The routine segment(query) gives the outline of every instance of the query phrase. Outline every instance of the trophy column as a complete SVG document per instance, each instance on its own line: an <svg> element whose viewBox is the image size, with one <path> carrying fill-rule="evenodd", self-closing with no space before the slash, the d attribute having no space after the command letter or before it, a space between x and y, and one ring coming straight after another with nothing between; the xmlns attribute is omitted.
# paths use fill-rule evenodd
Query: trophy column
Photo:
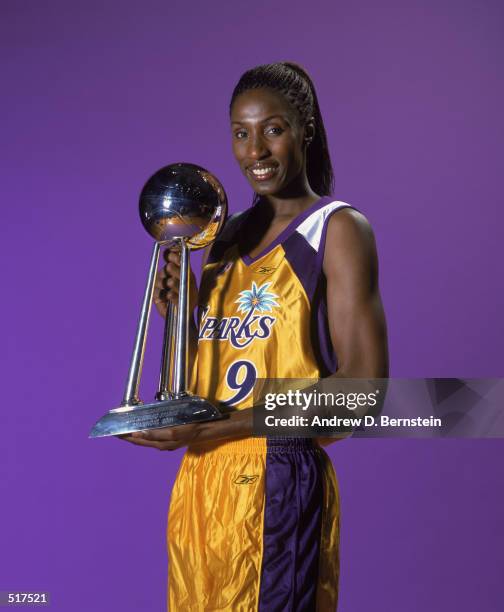
<svg viewBox="0 0 504 612"><path fill-rule="evenodd" d="M176 398L187 395L187 376L188 338L189 276L188 272L189 264L189 257L188 248L184 240L180 240L180 279L178 309L179 315L177 319L174 365L173 392Z"/></svg>
<svg viewBox="0 0 504 612"><path fill-rule="evenodd" d="M149 269L147 282L141 309L130 366L123 399L121 407L135 406L141 403L138 393L143 363L148 328L157 268L159 259L160 247L157 241L154 245Z"/></svg>
<svg viewBox="0 0 504 612"><path fill-rule="evenodd" d="M155 398L159 401L171 399L173 397L172 388L173 369L172 367L174 339L176 332L176 328L177 308L170 302L168 302L164 328L163 344L161 365L159 387Z"/></svg>
<svg viewBox="0 0 504 612"><path fill-rule="evenodd" d="M213 242L225 221L227 209L227 200L224 190L217 178L201 167L191 164L174 164L162 168L147 181L140 196L140 217L145 228L155 240L126 385L122 403L99 419L91 431L90 437L101 437L224 418L222 414L206 399L191 395L187 389L188 365L189 277L189 251L203 248ZM165 324L160 378L155 402L143 404L139 397L139 388L150 313L161 246L176 246L180 249L180 275L178 307L168 304Z"/></svg>

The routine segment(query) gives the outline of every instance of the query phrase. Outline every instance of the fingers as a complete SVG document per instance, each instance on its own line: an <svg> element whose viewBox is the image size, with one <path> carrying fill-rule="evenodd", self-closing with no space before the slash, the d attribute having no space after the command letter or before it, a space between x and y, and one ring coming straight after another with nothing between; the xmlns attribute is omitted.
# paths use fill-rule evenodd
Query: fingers
<svg viewBox="0 0 504 612"><path fill-rule="evenodd" d="M165 451L175 450L181 447L181 444L178 442L174 442L149 440L145 439L139 435L137 435L141 432L131 434L119 435L115 437L139 446L150 447L159 450L167 450Z"/></svg>
<svg viewBox="0 0 504 612"><path fill-rule="evenodd" d="M116 436L119 438L140 446L145 446L162 450L174 450L186 445L191 441L196 439L203 429L202 424L196 423L177 426L147 430Z"/></svg>
<svg viewBox="0 0 504 612"><path fill-rule="evenodd" d="M163 257L166 263L158 272L156 276L154 299L156 307L162 316L166 317L167 303L170 302L177 306L178 301L180 282L180 252L169 248L163 250ZM193 272L189 266L190 304L190 311L194 310L198 299L196 279Z"/></svg>
<svg viewBox="0 0 504 612"><path fill-rule="evenodd" d="M163 255L164 258L167 263L172 263L178 265L176 266L180 266L180 252L169 248L168 248L164 250Z"/></svg>
<svg viewBox="0 0 504 612"><path fill-rule="evenodd" d="M153 301L156 307L160 313L163 317L166 315L167 305L167 292L164 286L163 277L161 269L156 275L153 296Z"/></svg>
<svg viewBox="0 0 504 612"><path fill-rule="evenodd" d="M171 262L162 267L165 272L165 276L168 278L176 278L178 281L180 278L180 266L172 262Z"/></svg>
<svg viewBox="0 0 504 612"><path fill-rule="evenodd" d="M164 442L166 441L173 442L187 441L193 438L195 433L200 429L200 424L196 423L188 424L142 431L133 434L135 437L144 439L144 440Z"/></svg>
<svg viewBox="0 0 504 612"><path fill-rule="evenodd" d="M154 302L158 310L163 317L166 316L167 302L171 302L176 306L178 302L180 275L180 254L176 251L170 249L166 249L163 253L163 257L167 263L158 272L156 276L154 298Z"/></svg>
<svg viewBox="0 0 504 612"><path fill-rule="evenodd" d="M162 280L163 287L167 292L167 293L178 298L180 282L180 270L171 268L174 264L170 264L164 267L165 274ZM167 298L170 299L170 297Z"/></svg>

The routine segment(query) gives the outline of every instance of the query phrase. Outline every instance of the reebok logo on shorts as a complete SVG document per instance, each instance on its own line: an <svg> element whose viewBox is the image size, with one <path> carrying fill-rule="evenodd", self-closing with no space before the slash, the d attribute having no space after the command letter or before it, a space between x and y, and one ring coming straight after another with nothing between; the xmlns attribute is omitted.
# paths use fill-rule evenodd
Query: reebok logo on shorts
<svg viewBox="0 0 504 612"><path fill-rule="evenodd" d="M258 480L259 476L260 475L247 475L243 474L241 475L240 475L235 479L234 484L252 484Z"/></svg>

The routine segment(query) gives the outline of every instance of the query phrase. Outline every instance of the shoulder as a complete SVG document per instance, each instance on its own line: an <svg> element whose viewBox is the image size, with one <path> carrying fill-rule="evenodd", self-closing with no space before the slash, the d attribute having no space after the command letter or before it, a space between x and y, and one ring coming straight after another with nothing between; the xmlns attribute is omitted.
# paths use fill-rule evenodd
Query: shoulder
<svg viewBox="0 0 504 612"><path fill-rule="evenodd" d="M337 214L332 214L328 220L327 233L328 237L334 240L328 240L328 247L336 240L338 242L342 241L356 244L369 242L370 240L374 240L374 234L370 223L366 217L356 209L350 207L346 207L336 211Z"/></svg>
<svg viewBox="0 0 504 612"><path fill-rule="evenodd" d="M353 208L347 207L339 210L328 219L327 228L326 253L344 248L357 249L368 249L374 247L375 243L374 233L370 223L366 217L360 212Z"/></svg>
<svg viewBox="0 0 504 612"><path fill-rule="evenodd" d="M337 211L337 214L332 214L328 220L327 227L327 236L325 244L324 261L324 270L327 272L344 265L355 265L359 267L374 268L376 264L376 244L373 230L369 221L362 213L353 208L347 207Z"/></svg>

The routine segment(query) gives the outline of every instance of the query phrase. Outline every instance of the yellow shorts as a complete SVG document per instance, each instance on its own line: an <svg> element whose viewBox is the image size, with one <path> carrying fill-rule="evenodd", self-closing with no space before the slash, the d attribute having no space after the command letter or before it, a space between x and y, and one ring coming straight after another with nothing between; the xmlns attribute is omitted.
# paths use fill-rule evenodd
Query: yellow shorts
<svg viewBox="0 0 504 612"><path fill-rule="evenodd" d="M235 612L315 612L333 612L337 606L339 566L339 501L336 477L330 459L322 448L312 439L290 438L247 438L235 441L207 443L189 448L183 457L172 493L168 521L169 580L168 585L168 608L170 612L230 611Z"/></svg>

